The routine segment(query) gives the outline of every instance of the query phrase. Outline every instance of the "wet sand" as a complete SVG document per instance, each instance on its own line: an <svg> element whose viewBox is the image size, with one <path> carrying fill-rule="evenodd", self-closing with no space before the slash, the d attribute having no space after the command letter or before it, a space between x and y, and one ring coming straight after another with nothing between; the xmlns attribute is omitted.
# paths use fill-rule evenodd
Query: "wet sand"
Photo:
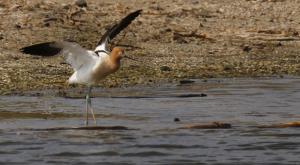
<svg viewBox="0 0 300 165"><path fill-rule="evenodd" d="M0 29L0 94L8 94L31 90L56 89L64 89L68 88L65 83L72 71L68 65L64 64L60 57L43 59L25 55L18 52L19 48L35 43L56 40L73 40L88 48L93 49L106 28L110 26L132 11L143 8L143 13L127 30L114 40L113 45L118 45L126 48L126 54L143 62L142 63L124 60L120 71L106 79L98 86L105 87L123 87L139 85L149 85L173 82L188 78L237 77L249 77L279 75L299 75L300 67L299 61L300 47L299 43L300 3L296 0L287 1L283 0L257 1L251 0L233 1L229 0L221 1L204 0L200 1L168 0L164 1L132 0L118 0L110 2L102 0L90 0L87 8L83 9L73 4L73 0L56 0L42 1L38 0L26 1L17 0L13 1L4 0L0 1L0 14L1 18ZM147 64L150 68L143 65L143 63Z"/></svg>

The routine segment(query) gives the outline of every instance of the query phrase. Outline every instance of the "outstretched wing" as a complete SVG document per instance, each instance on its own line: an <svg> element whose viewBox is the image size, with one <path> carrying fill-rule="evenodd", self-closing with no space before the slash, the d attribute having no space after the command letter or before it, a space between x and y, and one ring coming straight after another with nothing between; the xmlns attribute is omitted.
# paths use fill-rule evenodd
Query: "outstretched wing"
<svg viewBox="0 0 300 165"><path fill-rule="evenodd" d="M53 56L59 53L62 49L61 47L57 46L55 42L45 42L47 43L42 43L36 44L29 46L21 48L20 51L26 54L41 56Z"/></svg>
<svg viewBox="0 0 300 165"><path fill-rule="evenodd" d="M118 23L113 26L108 30L106 32L102 37L98 43L96 48L95 51L103 51L107 52L108 51L107 46L107 44L109 44L111 40L125 28L142 12L142 10L138 10L129 14Z"/></svg>
<svg viewBox="0 0 300 165"><path fill-rule="evenodd" d="M76 43L63 41L61 42L51 42L41 43L25 47L20 49L20 51L26 54L41 56L52 56L56 55L61 54L63 55L67 63L70 64L75 71L79 69L82 65L88 65L93 63L99 58L94 53L83 48L78 44Z"/></svg>

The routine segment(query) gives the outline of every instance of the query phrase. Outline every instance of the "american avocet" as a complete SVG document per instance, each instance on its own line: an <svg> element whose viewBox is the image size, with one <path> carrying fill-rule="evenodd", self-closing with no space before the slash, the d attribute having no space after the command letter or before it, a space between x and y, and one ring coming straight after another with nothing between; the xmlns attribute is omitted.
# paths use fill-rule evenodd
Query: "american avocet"
<svg viewBox="0 0 300 165"><path fill-rule="evenodd" d="M124 55L124 50L119 47L114 47L110 53L108 46L111 40L125 28L140 14L142 10L138 10L131 13L124 18L118 23L111 27L102 37L94 51L83 49L79 44L71 42L63 41L48 42L42 43L37 44L26 47L20 49L21 52L32 55L45 56L53 56L58 54L62 54L65 58L66 62L71 65L74 70L74 72L67 82L70 84L76 83L79 84L84 84L88 86L88 89L86 97L86 119L85 124L88 125L88 121L89 111L92 113L95 124L96 124L96 120L91 105L91 100L90 96L93 85L98 83L107 76L115 72L119 69L120 65L120 60L125 57L126 58L130 58Z"/></svg>

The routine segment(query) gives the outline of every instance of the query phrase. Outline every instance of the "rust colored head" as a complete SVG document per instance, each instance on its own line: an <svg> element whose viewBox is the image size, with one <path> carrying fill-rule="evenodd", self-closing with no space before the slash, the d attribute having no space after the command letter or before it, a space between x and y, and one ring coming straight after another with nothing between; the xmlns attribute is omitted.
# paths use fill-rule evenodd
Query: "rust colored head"
<svg viewBox="0 0 300 165"><path fill-rule="evenodd" d="M122 55L124 54L124 50L122 48L118 47L114 47L113 50L112 50L110 55L113 62L118 63L120 63L121 58L122 60Z"/></svg>

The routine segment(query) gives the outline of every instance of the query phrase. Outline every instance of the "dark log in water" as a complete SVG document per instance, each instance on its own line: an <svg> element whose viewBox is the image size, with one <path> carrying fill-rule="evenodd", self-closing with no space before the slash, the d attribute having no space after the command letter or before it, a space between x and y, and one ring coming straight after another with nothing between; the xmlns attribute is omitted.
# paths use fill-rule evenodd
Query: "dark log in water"
<svg viewBox="0 0 300 165"><path fill-rule="evenodd" d="M210 124L188 124L184 126L179 128L180 129L228 129L232 127L231 124L228 123L214 122Z"/></svg>
<svg viewBox="0 0 300 165"><path fill-rule="evenodd" d="M134 130L132 129L127 128L129 127L121 126L85 126L81 127L61 127L45 128L31 128L25 129L23 130L30 131L50 131L67 130Z"/></svg>

